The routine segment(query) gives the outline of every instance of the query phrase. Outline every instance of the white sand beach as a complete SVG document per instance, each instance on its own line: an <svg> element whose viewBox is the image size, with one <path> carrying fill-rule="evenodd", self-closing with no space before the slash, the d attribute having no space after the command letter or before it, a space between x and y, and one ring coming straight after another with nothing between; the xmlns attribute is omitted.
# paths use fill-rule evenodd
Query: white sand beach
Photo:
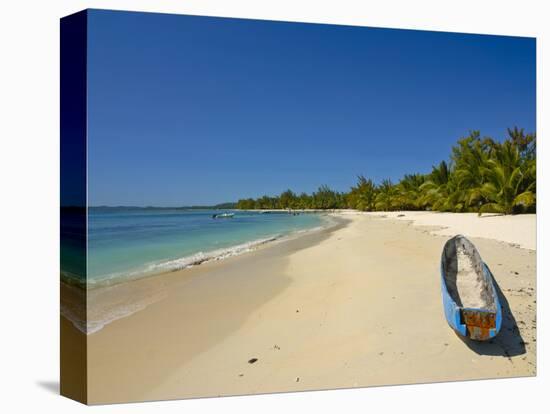
<svg viewBox="0 0 550 414"><path fill-rule="evenodd" d="M370 215L398 220L412 221L413 225L438 227L431 234L450 236L458 234L463 234L469 237L477 237L495 240L517 245L527 249L536 250L536 215L528 214L505 216L494 214L484 214L480 216L476 213L449 213L418 211L411 211L407 212L379 212L367 213Z"/></svg>
<svg viewBox="0 0 550 414"><path fill-rule="evenodd" d="M147 286L159 299L138 312L113 322L87 337L88 361L88 403L99 403L387 385L536 375L536 255L534 215L481 217L469 214L412 213L361 214L347 212L337 214L347 222L335 229L268 246L238 257L128 283L118 288L121 301ZM440 288L439 262L442 248L448 236L462 233L471 239L492 271L503 295L504 321L500 334L492 342L478 343L461 340L447 324L443 312ZM101 297L97 299L91 306L101 306ZM63 324L61 328L74 330L71 324Z"/></svg>

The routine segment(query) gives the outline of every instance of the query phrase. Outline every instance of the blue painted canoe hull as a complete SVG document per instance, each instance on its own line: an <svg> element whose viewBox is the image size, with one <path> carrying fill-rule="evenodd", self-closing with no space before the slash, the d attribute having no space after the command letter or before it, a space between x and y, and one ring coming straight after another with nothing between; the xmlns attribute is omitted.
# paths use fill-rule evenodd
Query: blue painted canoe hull
<svg viewBox="0 0 550 414"><path fill-rule="evenodd" d="M444 260L445 262L445 248L442 255L440 271L441 273L441 287L444 311L446 319L451 328L457 332L460 336L479 341L488 340L495 337L499 333L502 323L502 310L492 275L486 264L482 261L481 265L482 271L486 284L490 284L490 289L492 293L492 299L495 305L493 310L474 308L467 308L458 305L449 292L446 282ZM471 321L472 317L477 319L482 322L479 327L475 326L471 323L467 324L465 319ZM490 322L490 326L482 323L486 321ZM451 242L454 238L447 242Z"/></svg>

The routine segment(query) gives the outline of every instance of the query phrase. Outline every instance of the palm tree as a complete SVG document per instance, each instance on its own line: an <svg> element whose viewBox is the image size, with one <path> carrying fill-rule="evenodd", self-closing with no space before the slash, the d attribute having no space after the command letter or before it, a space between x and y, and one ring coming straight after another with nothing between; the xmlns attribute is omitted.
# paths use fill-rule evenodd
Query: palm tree
<svg viewBox="0 0 550 414"><path fill-rule="evenodd" d="M495 158L487 161L487 165L484 170L484 174L487 180L481 188L481 192L488 202L482 205L479 210L480 214L484 212L497 212L505 214L512 214L517 207L528 208L535 204L536 198L534 191L536 180L524 185L526 175L521 171L522 164L520 154L517 146L511 141L505 141L496 152ZM527 172L532 174L533 164Z"/></svg>
<svg viewBox="0 0 550 414"><path fill-rule="evenodd" d="M479 131L473 131L466 137L459 140L452 150L450 164L443 161L428 174L406 174L396 186L387 178L377 187L372 180L359 175L356 183L347 194L334 191L325 185L312 194L302 193L298 196L289 189L277 197L264 196L257 199L240 199L237 204L238 208L307 208L330 209L349 207L369 211L375 210L416 209L456 212L477 211L481 213L491 211L508 214L516 212L533 211L536 207L536 141L535 134L526 134L522 128L508 129L508 137L503 144L488 137L481 138Z"/></svg>
<svg viewBox="0 0 550 414"><path fill-rule="evenodd" d="M441 161L439 165L432 167L432 172L428 175L426 181L419 187L420 195L419 204L423 207L438 211L448 196L447 186L449 179L451 173L447 163L445 161Z"/></svg>
<svg viewBox="0 0 550 414"><path fill-rule="evenodd" d="M421 206L421 192L420 187L424 184L426 177L421 174L406 174L399 183L396 190L397 194L394 202L394 206L401 210L409 209L412 210L418 210Z"/></svg>
<svg viewBox="0 0 550 414"><path fill-rule="evenodd" d="M525 134L523 128L519 129L517 126L512 129L508 128L507 131L509 138L512 142L517 148L522 158L531 159L535 159L536 147L536 134Z"/></svg>
<svg viewBox="0 0 550 414"><path fill-rule="evenodd" d="M311 196L304 192L303 192L299 195L297 203L298 204L298 208L303 209L307 209L312 208Z"/></svg>
<svg viewBox="0 0 550 414"><path fill-rule="evenodd" d="M295 208L296 202L296 196L294 192L289 189L288 190L282 193L279 197L279 207L283 209L294 208Z"/></svg>
<svg viewBox="0 0 550 414"><path fill-rule="evenodd" d="M458 146L452 148L453 154L452 159L454 163L458 188L463 197L459 204L462 204L462 210L469 210L485 202L481 189L485 181L484 173L487 162L491 154L495 151L498 146L493 140L486 138L482 141L478 131L474 131L469 136L458 141Z"/></svg>
<svg viewBox="0 0 550 414"><path fill-rule="evenodd" d="M314 208L323 209L333 209L341 207L341 195L331 189L326 185L322 185L318 190L313 196Z"/></svg>
<svg viewBox="0 0 550 414"><path fill-rule="evenodd" d="M394 208L394 204L395 198L397 194L395 187L390 179L384 179L378 187L378 193L375 199L375 206L376 210L383 211L389 211Z"/></svg>
<svg viewBox="0 0 550 414"><path fill-rule="evenodd" d="M358 176L358 181L356 186L352 187L350 192L347 198L349 207L352 208L364 211L372 211L375 209L376 187L374 183L371 179L367 179L363 176Z"/></svg>

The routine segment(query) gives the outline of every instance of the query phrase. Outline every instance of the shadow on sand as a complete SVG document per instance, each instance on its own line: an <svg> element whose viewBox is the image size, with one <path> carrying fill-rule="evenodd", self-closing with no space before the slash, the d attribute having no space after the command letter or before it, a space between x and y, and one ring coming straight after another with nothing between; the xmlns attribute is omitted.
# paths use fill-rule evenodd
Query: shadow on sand
<svg viewBox="0 0 550 414"><path fill-rule="evenodd" d="M51 393L58 395L60 394L60 386L59 381L38 381L37 380L36 385L45 390Z"/></svg>
<svg viewBox="0 0 550 414"><path fill-rule="evenodd" d="M504 214L500 213L484 213L480 215L477 217L482 218L497 217L504 216Z"/></svg>
<svg viewBox="0 0 550 414"><path fill-rule="evenodd" d="M459 336L467 346L479 355L501 356L509 358L513 356L521 355L526 353L525 343L521 335L515 318L511 310L508 302L488 266L487 267L493 280L502 309L502 325L499 334L494 338L486 342L481 342L475 341Z"/></svg>

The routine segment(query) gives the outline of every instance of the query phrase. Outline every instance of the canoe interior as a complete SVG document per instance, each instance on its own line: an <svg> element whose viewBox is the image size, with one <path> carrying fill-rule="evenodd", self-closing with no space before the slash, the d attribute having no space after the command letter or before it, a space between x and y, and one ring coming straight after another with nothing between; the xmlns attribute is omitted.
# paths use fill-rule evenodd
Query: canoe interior
<svg viewBox="0 0 550 414"><path fill-rule="evenodd" d="M484 266L481 258L474 245L467 239L463 236L459 235L452 238L445 245L443 252L442 263L445 283L450 296L455 303L460 307L487 311L488 312L496 312L497 308L495 301L495 296L494 287L487 272L484 272Z"/></svg>

